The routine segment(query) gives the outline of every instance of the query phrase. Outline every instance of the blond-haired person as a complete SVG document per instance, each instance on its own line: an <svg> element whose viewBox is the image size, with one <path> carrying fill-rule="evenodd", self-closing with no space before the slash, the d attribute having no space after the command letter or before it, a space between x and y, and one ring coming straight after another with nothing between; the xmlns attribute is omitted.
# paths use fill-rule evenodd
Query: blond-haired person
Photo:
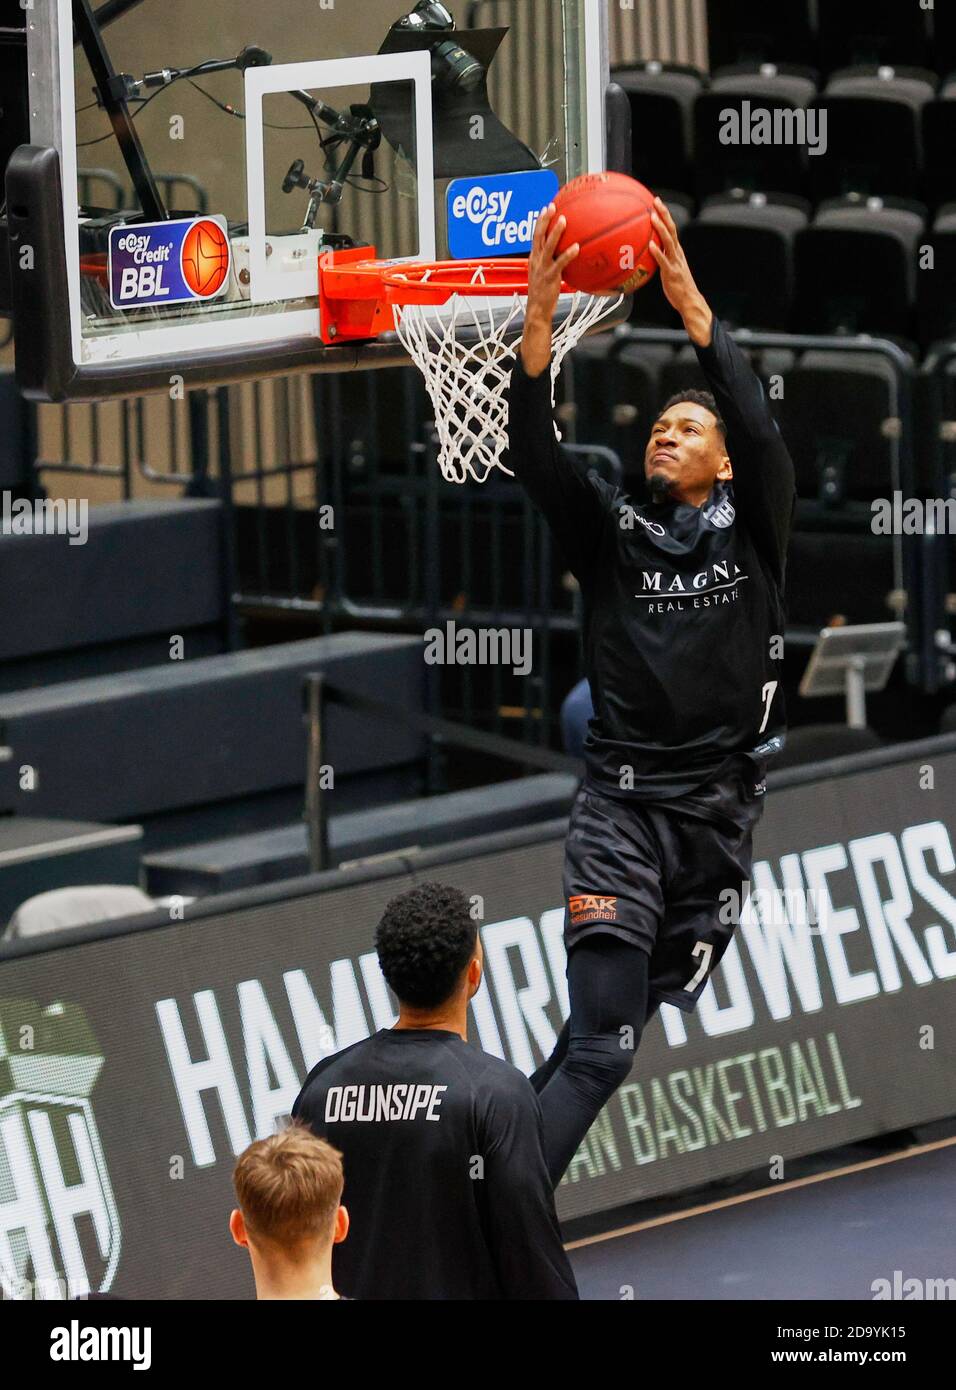
<svg viewBox="0 0 956 1390"><path fill-rule="evenodd" d="M235 1243L249 1250L259 1300L338 1300L332 1280L332 1247L347 1238L349 1215L341 1204L344 1182L342 1155L328 1143L315 1137L306 1126L294 1124L277 1135L253 1142L238 1158L233 1176L238 1207L232 1211L229 1225Z"/></svg>

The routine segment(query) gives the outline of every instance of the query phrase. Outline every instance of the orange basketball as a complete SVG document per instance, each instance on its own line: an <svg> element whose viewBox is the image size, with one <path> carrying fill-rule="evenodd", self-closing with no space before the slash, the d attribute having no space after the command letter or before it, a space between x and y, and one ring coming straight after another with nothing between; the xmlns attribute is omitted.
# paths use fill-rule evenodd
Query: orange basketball
<svg viewBox="0 0 956 1390"><path fill-rule="evenodd" d="M650 280L658 267L649 250L650 242L659 242L651 223L654 195L639 182L623 174L612 172L579 176L563 187L555 199L556 215L567 217L567 227L558 246L559 253L568 249L576 242L580 243L580 254L565 270L565 280L572 288L590 293L635 292Z"/></svg>
<svg viewBox="0 0 956 1390"><path fill-rule="evenodd" d="M223 287L229 269L230 247L227 238L219 224L210 220L205 220L196 223L189 231L184 241L182 251L182 273L187 286L197 296L210 297Z"/></svg>

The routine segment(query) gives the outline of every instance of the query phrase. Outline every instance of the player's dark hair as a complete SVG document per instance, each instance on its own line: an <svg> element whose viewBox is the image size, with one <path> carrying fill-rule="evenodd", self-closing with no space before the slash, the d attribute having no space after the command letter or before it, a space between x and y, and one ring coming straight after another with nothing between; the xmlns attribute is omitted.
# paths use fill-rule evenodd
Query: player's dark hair
<svg viewBox="0 0 956 1390"><path fill-rule="evenodd" d="M718 430L725 441L727 436L727 427L719 412L716 400L712 393L694 389L689 389L675 394L666 402L658 413L657 419L661 418L668 410L677 405L685 402L694 404L705 408L715 416Z"/></svg>
<svg viewBox="0 0 956 1390"><path fill-rule="evenodd" d="M478 927L471 916L469 899L456 888L433 882L420 885L392 899L388 904L377 929L375 942L379 962L384 978L400 1002L414 1008L437 1008L450 998L475 951Z"/></svg>

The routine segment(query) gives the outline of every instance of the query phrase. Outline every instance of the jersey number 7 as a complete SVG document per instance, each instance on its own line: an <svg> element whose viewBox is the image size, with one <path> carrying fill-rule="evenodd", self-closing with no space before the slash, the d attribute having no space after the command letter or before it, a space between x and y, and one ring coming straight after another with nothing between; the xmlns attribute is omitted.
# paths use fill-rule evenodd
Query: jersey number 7
<svg viewBox="0 0 956 1390"><path fill-rule="evenodd" d="M771 709L775 693L778 687L779 682L774 681L768 683L763 687L762 698L766 706L763 721L758 731L761 734L765 731L769 722Z"/></svg>
<svg viewBox="0 0 956 1390"><path fill-rule="evenodd" d="M693 992L707 975L712 957L714 948L711 943L697 942L691 953L694 958L700 957L701 963L694 975L684 988L685 992Z"/></svg>

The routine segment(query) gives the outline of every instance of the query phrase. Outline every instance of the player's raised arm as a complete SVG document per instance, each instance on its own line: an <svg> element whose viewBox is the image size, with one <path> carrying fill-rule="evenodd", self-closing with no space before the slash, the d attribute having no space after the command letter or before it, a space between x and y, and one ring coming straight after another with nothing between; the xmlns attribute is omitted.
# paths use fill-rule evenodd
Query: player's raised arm
<svg viewBox="0 0 956 1390"><path fill-rule="evenodd" d="M795 499L795 476L792 460L769 406L763 387L747 358L714 315L695 282L670 211L658 197L652 219L662 246L651 245L651 253L659 266L665 295L683 320L727 428L727 450L733 470L734 499L753 536L754 543L771 564L778 579L782 583Z"/></svg>
<svg viewBox="0 0 956 1390"><path fill-rule="evenodd" d="M563 272L580 250L576 244L558 257L556 250L566 224L564 217L556 217L553 204L539 217L529 264L529 292L523 337L512 375L509 396L509 464L535 505L547 519L574 573L580 578L590 568L612 493L610 487L595 476L585 477L556 440L553 415L551 371L553 322L561 290Z"/></svg>

